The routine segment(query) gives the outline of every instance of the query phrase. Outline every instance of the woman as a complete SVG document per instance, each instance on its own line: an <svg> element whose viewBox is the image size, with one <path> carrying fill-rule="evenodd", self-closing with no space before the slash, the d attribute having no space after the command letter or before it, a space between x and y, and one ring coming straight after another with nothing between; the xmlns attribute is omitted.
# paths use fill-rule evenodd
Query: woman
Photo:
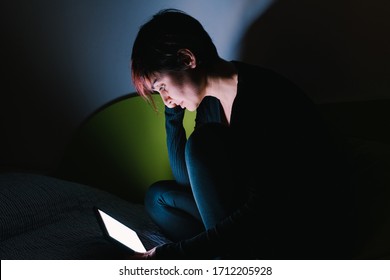
<svg viewBox="0 0 390 280"><path fill-rule="evenodd" d="M153 105L152 94L159 93L165 105L166 129L169 158L175 181L160 181L152 185L146 194L145 206L151 217L173 242L152 249L146 253L136 253L132 258L151 259L331 259L348 258L351 252L348 233L351 207L348 201L348 190L343 182L338 168L340 161L325 127L313 104L297 86L273 71L238 61L226 61L220 57L209 35L198 21L182 11L170 9L161 11L140 28L132 50L132 79L138 93ZM182 123L185 110L197 111L195 131L187 139Z"/></svg>

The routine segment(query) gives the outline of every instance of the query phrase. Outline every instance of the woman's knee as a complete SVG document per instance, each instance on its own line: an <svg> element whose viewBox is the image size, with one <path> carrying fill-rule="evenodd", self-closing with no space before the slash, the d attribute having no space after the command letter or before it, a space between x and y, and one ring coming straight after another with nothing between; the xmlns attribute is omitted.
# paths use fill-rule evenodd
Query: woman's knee
<svg viewBox="0 0 390 280"><path fill-rule="evenodd" d="M158 181L152 184L147 191L145 195L144 202L145 208L149 211L150 211L155 208L161 204L161 199L166 192L170 190L175 183L175 181L169 180L161 180L163 181Z"/></svg>

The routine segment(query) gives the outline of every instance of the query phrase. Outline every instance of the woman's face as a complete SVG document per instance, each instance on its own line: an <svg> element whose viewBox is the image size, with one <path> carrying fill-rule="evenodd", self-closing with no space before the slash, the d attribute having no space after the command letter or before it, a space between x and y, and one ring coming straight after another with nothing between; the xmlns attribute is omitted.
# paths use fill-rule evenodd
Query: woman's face
<svg viewBox="0 0 390 280"><path fill-rule="evenodd" d="M187 71L179 72L160 73L156 74L151 82L151 86L152 90L159 93L164 103L167 107L172 108L179 106L184 109L185 108L189 111L195 111L199 105L202 100L204 96L203 92L204 84L200 78L196 78Z"/></svg>

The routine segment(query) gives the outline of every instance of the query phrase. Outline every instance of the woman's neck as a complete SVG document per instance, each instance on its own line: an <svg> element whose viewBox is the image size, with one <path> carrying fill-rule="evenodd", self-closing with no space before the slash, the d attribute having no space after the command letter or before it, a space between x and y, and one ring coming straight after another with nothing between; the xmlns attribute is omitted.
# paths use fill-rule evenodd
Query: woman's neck
<svg viewBox="0 0 390 280"><path fill-rule="evenodd" d="M215 97L219 99L222 105L227 122L230 124L230 120L233 103L237 93L238 75L233 63L223 60L214 66L214 71L209 74L207 78L206 91L206 95Z"/></svg>

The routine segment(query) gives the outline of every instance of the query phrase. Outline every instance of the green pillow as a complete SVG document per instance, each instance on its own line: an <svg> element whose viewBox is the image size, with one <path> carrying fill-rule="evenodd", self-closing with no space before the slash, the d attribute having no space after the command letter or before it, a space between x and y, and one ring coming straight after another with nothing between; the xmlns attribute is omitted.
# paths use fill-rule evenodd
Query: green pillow
<svg viewBox="0 0 390 280"><path fill-rule="evenodd" d="M87 184L106 190L130 201L142 203L147 188L156 180L173 179L167 155L164 110L163 104L159 95L153 96L159 112L155 112L151 105L136 94L126 98L109 104L86 120L75 135L68 148L60 165L57 176L62 178ZM188 136L194 130L195 112L186 111L184 125Z"/></svg>

